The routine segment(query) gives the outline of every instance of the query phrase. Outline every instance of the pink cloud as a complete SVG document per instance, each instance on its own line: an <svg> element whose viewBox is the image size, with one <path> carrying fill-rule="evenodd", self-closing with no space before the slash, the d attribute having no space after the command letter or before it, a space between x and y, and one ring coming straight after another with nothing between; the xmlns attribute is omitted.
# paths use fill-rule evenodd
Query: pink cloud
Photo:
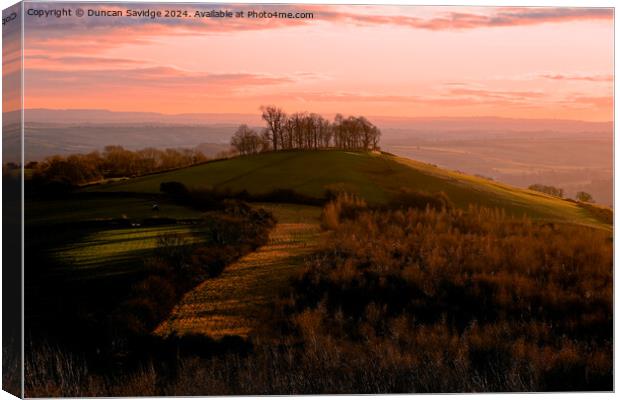
<svg viewBox="0 0 620 400"><path fill-rule="evenodd" d="M509 99L516 100L526 100L544 97L544 94L540 92L530 91L512 91L490 90L481 89L459 88L450 89L449 93L456 95L468 95L483 98Z"/></svg>
<svg viewBox="0 0 620 400"><path fill-rule="evenodd" d="M527 8L496 8L493 13L489 14L465 12L449 12L433 18L423 18L401 15L373 15L333 11L321 7L318 13L319 17L330 20L341 21L347 21L363 25L395 25L428 30L458 30L497 27L524 26L548 23L557 23L584 20L613 20L613 10L602 8L541 8L537 7Z"/></svg>
<svg viewBox="0 0 620 400"><path fill-rule="evenodd" d="M415 15L416 8L412 6L409 14L393 15L395 9L389 6L372 8L376 14L369 14L369 9L355 6L301 5L255 5L211 5L201 7L205 9L232 9L298 12L313 12L313 19L266 18L262 19L234 18L223 19L205 18L162 18L158 19L142 18L48 18L26 17L27 31L25 47L27 54L59 54L77 56L88 54L98 55L103 51L113 49L121 45L143 45L156 43L157 38L162 36L217 35L234 32L271 30L328 23L340 26L347 24L362 26L398 26L424 30L467 30L485 28L518 26L590 20L613 20L613 10L600 8L469 8L465 11L443 12L444 7L435 7L435 16L419 17ZM129 6L89 4L90 9L125 10ZM167 5L131 5L136 9L165 9ZM202 8L195 5L177 5L178 8L193 10ZM53 7L42 2L37 8ZM42 59L38 65L42 67Z"/></svg>
<svg viewBox="0 0 620 400"><path fill-rule="evenodd" d="M542 93L532 92L477 90L469 89L460 91L450 91L444 94L424 96L410 95L380 94L347 92L325 93L317 92L295 93L285 93L270 96L270 98L295 99L296 101L313 104L327 103L356 104L365 103L388 104L399 105L410 104L418 106L437 107L454 107L459 108L475 106L498 107L503 107L515 109L546 109L550 107L557 106L579 109L586 108L594 108L604 112L611 111L613 104L613 96L590 96L579 94L568 95L563 97L551 97Z"/></svg>
<svg viewBox="0 0 620 400"><path fill-rule="evenodd" d="M299 101L308 102L327 102L350 103L405 103L444 106L470 106L474 104L513 105L522 105L524 99L515 95L514 97L506 96L481 95L482 91L479 93L470 93L464 92L459 95L454 93L450 93L443 95L427 96L384 94L358 93L347 92L325 93L316 92L300 93L291 93L281 94L282 98L293 98Z"/></svg>
<svg viewBox="0 0 620 400"><path fill-rule="evenodd" d="M66 20L62 19L42 19L34 17L27 18L28 32L45 43L54 43L58 39L79 34L79 41L92 42L94 37L101 38L99 45L110 45L117 41L117 35L123 35L124 41L139 42L148 41L148 38L159 35L190 35L204 33L214 34L241 31L265 30L307 25L325 21L340 24L347 23L357 25L391 25L428 30L458 30L499 27L521 26L591 20L613 20L613 10L609 8L557 8L543 7L521 8L480 8L480 12L438 12L436 17L425 18L408 15L391 15L392 7L388 6L374 9L377 14L369 14L364 8L321 5L255 5L210 5L204 9L231 9L236 10L279 11L293 13L313 13L313 18L264 18L260 19L244 18L162 18L158 19L140 18L90 18ZM91 5L91 9L124 10L129 7ZM132 8L166 9L170 7L164 5L150 6L139 5ZM177 5L181 9L189 9L193 12L197 6ZM443 9L437 6L438 11Z"/></svg>
<svg viewBox="0 0 620 400"><path fill-rule="evenodd" d="M613 75L574 75L554 74L556 75L550 74L545 74L540 76L546 79L564 81L579 81L602 82L612 82L614 79Z"/></svg>
<svg viewBox="0 0 620 400"><path fill-rule="evenodd" d="M26 77L29 87L36 87L38 92L55 92L62 86L65 93L70 92L74 95L86 91L113 91L123 88L134 90L139 89L151 90L162 89L185 93L194 92L206 92L213 95L228 93L228 94L254 87L271 86L295 82L296 76L243 73L245 72L218 74L204 72L187 71L168 66L154 66L150 67L119 69L67 69L57 70L32 68L27 71Z"/></svg>
<svg viewBox="0 0 620 400"><path fill-rule="evenodd" d="M593 108L607 109L612 110L614 101L613 96L594 96L579 95L570 97L566 102L566 105L570 106L573 105L578 105Z"/></svg>
<svg viewBox="0 0 620 400"><path fill-rule="evenodd" d="M146 64L146 61L134 59L108 57L88 56L56 56L41 54L26 55L27 64L28 68L33 69L65 70L69 66L73 69L79 66L80 69L84 68L99 69L103 67L114 68L133 67Z"/></svg>

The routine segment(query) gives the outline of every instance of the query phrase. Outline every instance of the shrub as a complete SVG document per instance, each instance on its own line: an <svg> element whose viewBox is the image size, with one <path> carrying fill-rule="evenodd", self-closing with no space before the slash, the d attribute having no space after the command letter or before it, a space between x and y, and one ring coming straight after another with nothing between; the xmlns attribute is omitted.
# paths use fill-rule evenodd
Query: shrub
<svg viewBox="0 0 620 400"><path fill-rule="evenodd" d="M132 291L135 297L142 298L149 298L156 304L158 309L164 311L157 313L161 315L166 313L174 306L177 295L177 290L172 282L164 277L155 275L151 275L135 285Z"/></svg>
<svg viewBox="0 0 620 400"><path fill-rule="evenodd" d="M340 226L341 220L348 219L353 219L360 212L366 209L367 207L365 200L355 195L346 193L342 193L337 196L335 200L330 201L324 208L321 216L322 226L326 229L336 229Z"/></svg>
<svg viewBox="0 0 620 400"><path fill-rule="evenodd" d="M423 210L427 208L439 211L447 209L453 208L453 205L446 194L442 192L431 194L406 188L401 188L397 195L393 198L389 204L390 208L397 208L408 209L410 208Z"/></svg>
<svg viewBox="0 0 620 400"><path fill-rule="evenodd" d="M162 182L160 185L160 191L168 195L174 199L187 199L190 193L186 186L180 182L173 181L169 182Z"/></svg>
<svg viewBox="0 0 620 400"><path fill-rule="evenodd" d="M578 191L575 196L578 201L586 203L593 203L594 201L593 197L589 193L582 191Z"/></svg>
<svg viewBox="0 0 620 400"><path fill-rule="evenodd" d="M345 222L340 218L328 245L307 262L307 266L284 298L281 310L286 326L297 333L306 346L329 342L346 358L357 359L372 347L377 358L392 364L397 371L406 371L412 364L416 370L432 368L438 383L429 382L425 390L450 391L450 386L476 388L476 382L484 383L477 390L507 390L526 386L531 390L611 390L612 378L612 242L607 232L586 227L510 219L500 211L472 207L467 211L427 209L368 210ZM454 362L462 371L455 375Z"/></svg>
<svg viewBox="0 0 620 400"><path fill-rule="evenodd" d="M550 195L556 197L562 198L564 194L564 193L563 189L552 186L545 185L541 184L533 184L528 187L528 189L535 191L536 191Z"/></svg>
<svg viewBox="0 0 620 400"><path fill-rule="evenodd" d="M187 266L191 253L190 243L186 235L183 235L175 233L169 233L158 236L157 241L157 246L155 250L155 255L161 258L170 266L175 270L179 271Z"/></svg>
<svg viewBox="0 0 620 400"><path fill-rule="evenodd" d="M319 205L323 204L324 200L322 199L302 194L291 189L285 189L277 188L268 192L260 194L248 195L247 199L252 201L265 202L283 203L296 204Z"/></svg>
<svg viewBox="0 0 620 400"><path fill-rule="evenodd" d="M241 251L233 246L213 246L209 247L201 247L195 250L192 256L192 265L208 277L212 278L218 276L228 264L238 257Z"/></svg>
<svg viewBox="0 0 620 400"><path fill-rule="evenodd" d="M122 305L121 312L114 318L119 327L123 327L125 332L133 336L144 336L149 334L159 319L160 313L158 309L158 305L149 298L143 298L133 297Z"/></svg>

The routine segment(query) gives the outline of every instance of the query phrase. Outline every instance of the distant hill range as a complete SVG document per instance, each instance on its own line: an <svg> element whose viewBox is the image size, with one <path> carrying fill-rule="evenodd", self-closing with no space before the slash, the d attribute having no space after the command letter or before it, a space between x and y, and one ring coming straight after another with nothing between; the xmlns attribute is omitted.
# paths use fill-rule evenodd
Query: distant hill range
<svg viewBox="0 0 620 400"><path fill-rule="evenodd" d="M242 123L251 124L260 124L260 118L258 109L256 115L242 114L203 113L185 114L165 114L150 112L120 112L96 109L26 109L25 114L25 122L30 123L77 124L167 124L175 125L236 124Z"/></svg>
<svg viewBox="0 0 620 400"><path fill-rule="evenodd" d="M612 204L613 123L547 119L517 119L493 117L406 118L402 117L366 116L382 130L381 147L393 153L469 173L481 175L522 187L535 183L539 183L563 187L570 197L579 189L591 192L596 200L604 204ZM26 157L28 161L41 159L56 154L86 153L111 144L121 145L132 150L148 147L164 148L193 147L199 146L206 155L211 157L222 151L228 150L231 136L241 123L259 128L264 126L258 111L254 114L226 114L220 113L176 114L172 115L146 112L117 112L105 110L76 110L26 109L25 113ZM18 130L9 122L19 120L17 112L3 113L5 161L16 161L19 154Z"/></svg>
<svg viewBox="0 0 620 400"><path fill-rule="evenodd" d="M108 145L120 145L128 149L135 150L148 147L163 148L194 148L199 146L205 155L211 157L222 151L229 150L228 143L235 127L231 125L226 126L210 125L195 126L177 125L161 125L157 124L149 125L82 124L72 125L33 123L27 123L25 131L26 141L26 159L31 160L40 160L48 156L58 154L63 155L79 153L86 153L96 150L101 150Z"/></svg>
<svg viewBox="0 0 620 400"><path fill-rule="evenodd" d="M522 119L491 117L453 117L419 118L379 116L366 116L374 123L384 129L406 129L415 131L438 132L459 131L478 131L502 133L515 132L545 132L580 133L584 132L597 133L610 133L613 128L613 122L596 122L553 119ZM177 114L166 114L147 112L118 112L106 110L80 109L59 110L47 109L26 109L25 114L25 123L66 124L157 124L180 125L236 125L240 124L257 125L263 125L258 111L253 114L199 113ZM334 115L325 115L330 118Z"/></svg>
<svg viewBox="0 0 620 400"><path fill-rule="evenodd" d="M27 150L27 158L33 160L56 154L66 154L96 150L110 144L120 145L133 149L147 147L193 147L203 143L208 143L226 146L238 125L245 124L259 128L264 125L257 110L257 114L233 114L211 113L189 114L167 114L144 112L117 112L105 110L77 109L63 110L41 109L27 109L24 113ZM517 119L490 117L452 118L417 118L368 116L383 132L382 146L399 146L418 145L420 141L433 141L506 138L515 136L521 138L564 137L599 137L612 139L613 131L613 122L596 122L542 119ZM3 113L3 129L8 132L15 129L5 121L19 121L18 111Z"/></svg>

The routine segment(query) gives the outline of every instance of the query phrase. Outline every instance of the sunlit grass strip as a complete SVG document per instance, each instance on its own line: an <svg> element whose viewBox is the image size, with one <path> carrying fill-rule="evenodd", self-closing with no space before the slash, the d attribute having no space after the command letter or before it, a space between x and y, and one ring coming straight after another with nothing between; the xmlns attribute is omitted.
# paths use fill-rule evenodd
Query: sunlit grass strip
<svg viewBox="0 0 620 400"><path fill-rule="evenodd" d="M157 239L160 235L173 233L184 235L189 243L197 243L202 240L197 229L190 226L175 225L171 226L105 230L88 235L79 242L58 249L53 256L64 265L70 265L70 268L96 268L109 265L116 262L127 261L136 257L139 252L151 250L157 248Z"/></svg>
<svg viewBox="0 0 620 400"><path fill-rule="evenodd" d="M274 213L279 222L271 234L269 243L227 267L219 277L207 280L185 296L169 318L156 329L155 333L164 336L172 334L204 334L214 338L219 338L228 335L248 337L256 326L257 318L275 298L281 289L285 287L290 277L301 265L305 256L317 249L321 236L319 221L320 209L312 207L285 205L260 205Z"/></svg>

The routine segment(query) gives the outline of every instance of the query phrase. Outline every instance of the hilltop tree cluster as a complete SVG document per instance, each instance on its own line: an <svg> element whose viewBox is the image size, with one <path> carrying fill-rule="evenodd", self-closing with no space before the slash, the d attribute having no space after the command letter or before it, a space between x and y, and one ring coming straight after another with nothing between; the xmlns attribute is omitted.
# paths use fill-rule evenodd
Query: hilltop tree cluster
<svg viewBox="0 0 620 400"><path fill-rule="evenodd" d="M68 156L52 156L41 162L31 162L26 167L33 170L33 179L48 182L56 181L72 185L77 185L99 180L105 178L135 176L192 165L207 160L206 156L198 150L192 149L167 149L163 150L152 148L146 148L141 150L133 151L115 145L105 147L103 152L96 151L86 154L75 154Z"/></svg>
<svg viewBox="0 0 620 400"><path fill-rule="evenodd" d="M272 150L315 149L335 148L353 150L373 150L378 148L381 131L363 116L357 117L350 116L346 118L338 113L332 122L318 114L312 113L300 112L288 115L280 108L273 106L261 106L262 118L268 126L260 132L250 128L246 125L241 125L231 139L231 145L241 154L255 154L259 152Z"/></svg>

